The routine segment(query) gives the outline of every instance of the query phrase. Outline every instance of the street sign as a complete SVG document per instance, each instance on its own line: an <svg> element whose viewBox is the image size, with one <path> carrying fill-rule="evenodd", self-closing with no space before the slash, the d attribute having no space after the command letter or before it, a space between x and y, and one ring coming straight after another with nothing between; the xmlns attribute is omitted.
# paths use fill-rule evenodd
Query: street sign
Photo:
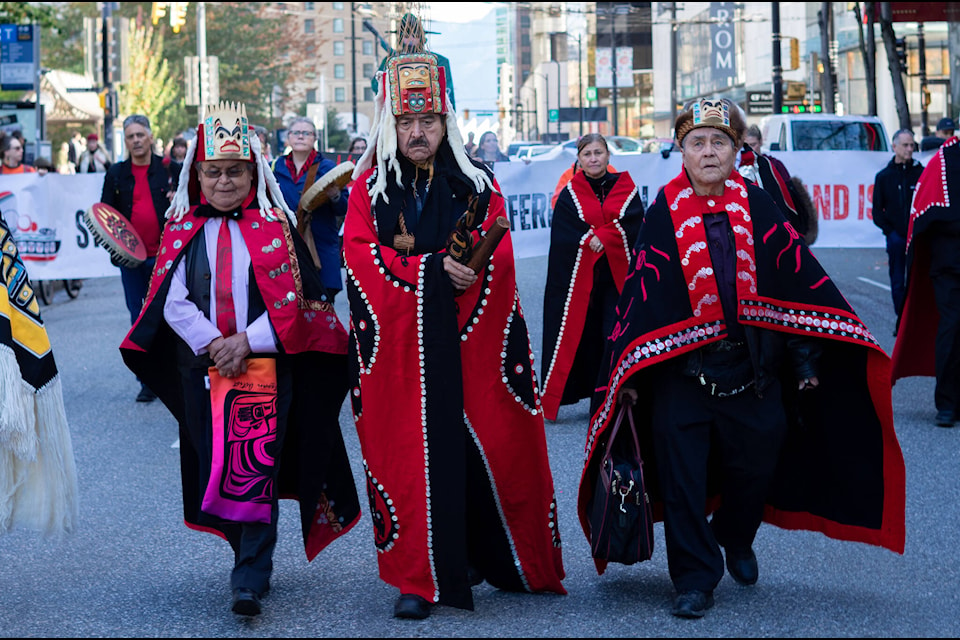
<svg viewBox="0 0 960 640"><path fill-rule="evenodd" d="M821 93L818 89L813 95L813 104L810 105L809 94L794 98L785 95L782 102L782 113L817 112L822 111L821 102ZM752 91L747 93L747 113L760 115L761 114L773 114L773 95L771 91Z"/></svg>
<svg viewBox="0 0 960 640"><path fill-rule="evenodd" d="M0 29L0 89L6 91L11 90L22 91L34 89L38 70L38 53L35 49L35 29L39 37L38 27L34 25L1 24Z"/></svg>
<svg viewBox="0 0 960 640"><path fill-rule="evenodd" d="M597 87L587 87L586 92L586 99L589 101L597 101Z"/></svg>
<svg viewBox="0 0 960 640"><path fill-rule="evenodd" d="M583 107L583 122L605 122L608 120L607 107ZM579 122L581 117L581 110L577 107L562 107L559 111L559 122Z"/></svg>
<svg viewBox="0 0 960 640"><path fill-rule="evenodd" d="M548 109L548 120L551 124L559 121L559 109Z"/></svg>

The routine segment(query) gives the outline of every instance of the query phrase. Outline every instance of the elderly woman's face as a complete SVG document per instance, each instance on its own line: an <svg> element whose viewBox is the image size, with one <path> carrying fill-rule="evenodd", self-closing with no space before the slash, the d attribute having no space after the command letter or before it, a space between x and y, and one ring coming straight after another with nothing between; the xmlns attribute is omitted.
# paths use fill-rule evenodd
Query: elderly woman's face
<svg viewBox="0 0 960 640"><path fill-rule="evenodd" d="M209 203L219 211L231 211L240 206L249 194L253 183L253 163L240 160L211 160L198 163L197 168L201 191Z"/></svg>
<svg viewBox="0 0 960 640"><path fill-rule="evenodd" d="M701 127L693 130L684 137L682 143L682 154L683 164L697 193L703 195L702 191L713 189L722 191L723 183L733 170L736 158L736 150L730 137L721 130L710 127Z"/></svg>

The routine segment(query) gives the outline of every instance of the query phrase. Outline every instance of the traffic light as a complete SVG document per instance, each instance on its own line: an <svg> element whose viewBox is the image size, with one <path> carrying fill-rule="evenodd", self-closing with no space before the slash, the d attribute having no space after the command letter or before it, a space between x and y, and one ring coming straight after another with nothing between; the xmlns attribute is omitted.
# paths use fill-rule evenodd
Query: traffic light
<svg viewBox="0 0 960 640"><path fill-rule="evenodd" d="M784 69L786 71L798 70L800 66L800 52L799 39L795 37L788 37L787 39L790 43L790 66Z"/></svg>
<svg viewBox="0 0 960 640"><path fill-rule="evenodd" d="M186 24L186 18L188 2L170 2L170 24L174 33L179 33L181 27Z"/></svg>
<svg viewBox="0 0 960 640"><path fill-rule="evenodd" d="M899 62L901 70L906 73L907 69L907 44L905 38L897 38L895 41L895 46L896 56Z"/></svg>
<svg viewBox="0 0 960 640"><path fill-rule="evenodd" d="M166 2L153 2L152 4L151 21L153 25L157 25L162 18L166 15Z"/></svg>

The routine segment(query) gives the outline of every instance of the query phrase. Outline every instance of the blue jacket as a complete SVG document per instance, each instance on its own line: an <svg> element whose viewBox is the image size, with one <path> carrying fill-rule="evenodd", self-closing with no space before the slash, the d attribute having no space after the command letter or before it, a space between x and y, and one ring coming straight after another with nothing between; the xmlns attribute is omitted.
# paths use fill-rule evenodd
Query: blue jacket
<svg viewBox="0 0 960 640"><path fill-rule="evenodd" d="M326 288L336 291L343 290L341 271L339 229L338 218L346 215L348 196L348 191L343 189L339 200L335 202L329 201L312 211L311 230L321 265L321 280ZM272 168L287 206L296 213L306 180L307 168L301 172L299 178L295 180L287 165L287 155L277 157ZM319 164L315 180L318 180L337 165L331 160L324 157L317 151L312 164Z"/></svg>

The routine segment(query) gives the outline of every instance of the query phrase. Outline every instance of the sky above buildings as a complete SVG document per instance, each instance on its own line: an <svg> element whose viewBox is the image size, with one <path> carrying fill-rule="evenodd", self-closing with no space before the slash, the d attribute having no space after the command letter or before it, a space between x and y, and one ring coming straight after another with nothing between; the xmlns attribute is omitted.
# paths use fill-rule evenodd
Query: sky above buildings
<svg viewBox="0 0 960 640"><path fill-rule="evenodd" d="M457 111L462 115L464 109L471 109L471 115L477 112L495 112L497 107L496 29L495 8L497 3L483 2L431 2L430 15L432 21L429 29L438 33L428 34L428 44L431 49L449 58L453 77Z"/></svg>

